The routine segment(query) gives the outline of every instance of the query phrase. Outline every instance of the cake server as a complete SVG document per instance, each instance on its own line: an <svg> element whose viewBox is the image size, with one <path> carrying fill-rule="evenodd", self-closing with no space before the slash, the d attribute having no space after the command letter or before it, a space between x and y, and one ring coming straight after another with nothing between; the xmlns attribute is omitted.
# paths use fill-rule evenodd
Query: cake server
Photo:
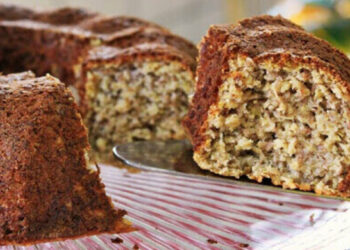
<svg viewBox="0 0 350 250"><path fill-rule="evenodd" d="M252 186L260 188L283 192L294 193L320 197L344 200L350 201L350 198L332 197L333 196L317 195L312 192L308 192L297 190L282 189L281 187L271 185L267 180L262 183L257 183L243 176L239 180L232 177L228 177L217 175L199 168L192 158L193 153L191 143L186 140L171 140L167 141L139 141L117 145L113 148L113 152L116 158L125 164L138 169L165 173L182 176L190 176L215 181L235 183L239 185Z"/></svg>

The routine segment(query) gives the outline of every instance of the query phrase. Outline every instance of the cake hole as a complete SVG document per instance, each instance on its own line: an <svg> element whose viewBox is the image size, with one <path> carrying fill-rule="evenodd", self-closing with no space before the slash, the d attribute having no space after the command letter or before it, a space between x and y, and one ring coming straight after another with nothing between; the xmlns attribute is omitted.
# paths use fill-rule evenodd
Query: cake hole
<svg viewBox="0 0 350 250"><path fill-rule="evenodd" d="M312 88L313 84L309 82L304 82L304 84L310 91Z"/></svg>
<svg viewBox="0 0 350 250"><path fill-rule="evenodd" d="M256 156L256 153L252 150L244 150L240 151L238 155L241 157L244 156Z"/></svg>
<svg viewBox="0 0 350 250"><path fill-rule="evenodd" d="M288 75L286 71L282 69L280 70L279 70L278 74L279 76L284 78Z"/></svg>
<svg viewBox="0 0 350 250"><path fill-rule="evenodd" d="M328 137L328 135L321 134L320 137L324 140L326 140Z"/></svg>
<svg viewBox="0 0 350 250"><path fill-rule="evenodd" d="M145 141L145 139L144 138L136 137L132 137L132 140L135 141Z"/></svg>
<svg viewBox="0 0 350 250"><path fill-rule="evenodd" d="M235 109L229 109L229 114L236 114L237 112L237 110Z"/></svg>
<svg viewBox="0 0 350 250"><path fill-rule="evenodd" d="M323 101L319 103L320 107L324 110L322 111L327 111L327 105L325 100L321 100Z"/></svg>

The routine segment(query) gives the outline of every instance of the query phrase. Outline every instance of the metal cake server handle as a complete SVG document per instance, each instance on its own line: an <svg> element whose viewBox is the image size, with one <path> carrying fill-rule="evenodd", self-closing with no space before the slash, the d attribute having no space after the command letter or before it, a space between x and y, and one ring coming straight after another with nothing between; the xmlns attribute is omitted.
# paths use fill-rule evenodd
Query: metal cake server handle
<svg viewBox="0 0 350 250"><path fill-rule="evenodd" d="M170 140L168 141L138 141L125 144L116 145L113 149L113 152L116 158L128 165L139 169L167 173L180 176L190 176L198 178L211 179L215 181L234 183L238 185L250 186L255 188L271 190L280 192L284 192L321 197L344 200L350 201L349 198L334 197L321 195L317 195L312 192L308 192L297 190L282 189L281 187L274 186L267 182L259 183L252 181L245 177L238 180L230 177L226 177L214 174L208 171L200 169L197 164L193 161L192 156L193 155L191 143L186 140Z"/></svg>
<svg viewBox="0 0 350 250"><path fill-rule="evenodd" d="M171 140L169 141L138 141L130 143L117 145L113 148L113 152L117 159L118 159L130 166L145 170L150 170L182 175L194 175L203 176L214 175L209 172L200 169L192 158L192 147L189 141L185 140Z"/></svg>

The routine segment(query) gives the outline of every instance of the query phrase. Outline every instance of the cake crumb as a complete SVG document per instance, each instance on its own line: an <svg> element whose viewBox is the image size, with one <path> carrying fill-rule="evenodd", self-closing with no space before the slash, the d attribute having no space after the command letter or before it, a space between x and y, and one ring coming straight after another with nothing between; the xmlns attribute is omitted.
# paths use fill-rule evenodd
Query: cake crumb
<svg viewBox="0 0 350 250"><path fill-rule="evenodd" d="M315 216L314 213L312 213L309 218L309 220L312 227L315 223L314 216Z"/></svg>
<svg viewBox="0 0 350 250"><path fill-rule="evenodd" d="M207 239L207 242L210 244L217 244L218 242L216 240L212 239Z"/></svg>
<svg viewBox="0 0 350 250"><path fill-rule="evenodd" d="M239 247L244 248L250 247L249 246L249 244L247 243L241 243L240 242Z"/></svg>
<svg viewBox="0 0 350 250"><path fill-rule="evenodd" d="M111 241L112 243L119 244L123 243L123 239L122 239L118 237L117 237L113 239L111 239Z"/></svg>

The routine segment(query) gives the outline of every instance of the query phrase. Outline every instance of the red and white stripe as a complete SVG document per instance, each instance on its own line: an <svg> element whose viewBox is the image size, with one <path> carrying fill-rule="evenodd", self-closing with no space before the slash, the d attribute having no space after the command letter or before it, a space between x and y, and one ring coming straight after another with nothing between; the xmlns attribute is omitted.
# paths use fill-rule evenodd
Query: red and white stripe
<svg viewBox="0 0 350 250"><path fill-rule="evenodd" d="M135 244L141 249L241 249L244 245L248 249L343 249L350 248L350 206L348 202L290 193L261 189L257 187L188 177L176 176L163 173L149 172L130 173L125 170L109 166L101 165L101 177L106 186L106 190L117 207L128 211L128 218L139 231L118 235L124 242L118 245L110 241L117 235L106 235L89 237L61 242L49 243L28 247L13 247L17 249L131 249ZM218 242L209 244L208 239ZM11 246L3 249L13 249ZM309 221L312 216L314 221Z"/></svg>

